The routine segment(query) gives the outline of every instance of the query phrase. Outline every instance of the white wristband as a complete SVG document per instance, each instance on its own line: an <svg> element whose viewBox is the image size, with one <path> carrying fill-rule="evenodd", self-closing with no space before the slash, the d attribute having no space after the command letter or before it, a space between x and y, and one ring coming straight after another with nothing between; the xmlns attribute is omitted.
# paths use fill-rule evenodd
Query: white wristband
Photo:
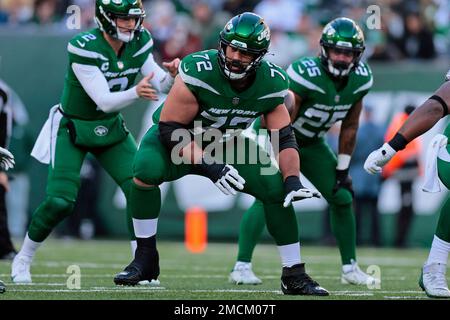
<svg viewBox="0 0 450 320"><path fill-rule="evenodd" d="M337 158L337 165L336 169L339 170L345 170L349 168L350 160L351 160L351 156L346 154L339 154Z"/></svg>

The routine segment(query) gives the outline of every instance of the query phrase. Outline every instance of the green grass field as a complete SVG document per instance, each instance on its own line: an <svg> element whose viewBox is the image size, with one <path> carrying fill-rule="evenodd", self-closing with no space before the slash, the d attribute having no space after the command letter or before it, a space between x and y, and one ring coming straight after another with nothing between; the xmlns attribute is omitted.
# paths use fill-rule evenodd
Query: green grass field
<svg viewBox="0 0 450 320"><path fill-rule="evenodd" d="M0 295L0 299L84 299L163 299L167 300L182 299L214 299L235 300L248 299L252 300L305 299L319 299L315 297L283 296L280 289L280 274L279 257L275 246L266 244L257 246L254 261L254 272L263 279L263 285L253 286L237 286L227 282L228 274L234 263L236 252L236 244L211 243L203 254L192 254L186 251L183 242L159 242L161 272L160 279L161 287L120 287L113 285L113 276L129 263L130 255L128 241L91 241L57 240L53 239L45 243L38 252L32 268L33 285L13 285L10 280L10 261L0 261L0 279L4 281L7 287L6 293ZM364 271L370 265L378 266L381 273L381 288L375 289L340 284L340 266L337 248L305 246L302 250L302 258L306 263L308 273L332 294L324 299L428 299L417 285L420 268L427 256L428 249L415 249L403 250L362 248L358 250L359 263ZM70 274L66 272L71 265L78 265L81 272L80 289L70 289L67 285Z"/></svg>

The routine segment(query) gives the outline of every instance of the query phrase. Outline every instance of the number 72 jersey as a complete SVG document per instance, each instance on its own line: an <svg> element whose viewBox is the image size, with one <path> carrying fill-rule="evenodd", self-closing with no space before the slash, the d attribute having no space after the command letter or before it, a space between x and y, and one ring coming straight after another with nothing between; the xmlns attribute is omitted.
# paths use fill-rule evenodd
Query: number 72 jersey
<svg viewBox="0 0 450 320"><path fill-rule="evenodd" d="M298 140L305 141L322 137L329 129L333 124L345 118L350 108L368 93L373 83L372 72L367 64L360 62L358 66L349 74L347 84L339 92L334 82L324 68L319 57L306 57L297 60L288 67L287 72L290 82L290 89L301 97L301 105L296 118L293 123L293 127Z"/></svg>
<svg viewBox="0 0 450 320"><path fill-rule="evenodd" d="M201 121L203 129L209 127L218 129L223 132L227 129L245 129L258 117L271 111L279 105L283 103L289 87L288 77L284 70L277 66L264 60L256 70L255 80L247 90L239 92L234 90L229 81L222 72L218 63L217 50L206 50L188 55L181 62L179 68L179 75L187 86L197 99L199 106L199 112L193 121Z"/></svg>

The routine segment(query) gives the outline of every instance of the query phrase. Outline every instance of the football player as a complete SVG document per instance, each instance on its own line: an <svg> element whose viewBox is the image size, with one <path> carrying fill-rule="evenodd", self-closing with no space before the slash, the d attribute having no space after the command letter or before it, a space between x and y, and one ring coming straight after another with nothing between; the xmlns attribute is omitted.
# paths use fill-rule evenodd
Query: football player
<svg viewBox="0 0 450 320"><path fill-rule="evenodd" d="M15 283L31 283L30 265L36 250L58 223L71 214L80 184L80 169L87 152L92 153L120 187L128 199L132 180L132 163L137 149L135 141L127 129L120 113L122 109L141 98L148 100L158 100L158 91L168 92L176 75L179 59L163 64L167 69L168 73L156 64L152 55L153 41L149 31L142 27L142 23L145 16L141 0L96 0L96 8L95 17L98 27L89 31L78 34L69 41L67 48L69 60L69 65L60 104L52 109L48 120L37 140L32 154L39 160L50 165L45 199L34 213L21 249L13 261L11 276ZM134 236L131 219L129 215L129 227L130 237ZM138 84L133 85L140 72L144 77Z"/></svg>
<svg viewBox="0 0 450 320"><path fill-rule="evenodd" d="M384 165L399 151L403 150L407 144L430 129L442 118L449 114L450 92L449 72L446 77L446 81L434 94L412 113L393 138L378 149L372 152L365 161L364 168L369 174L376 174L381 172ZM419 281L419 285L429 297L438 298L450 298L450 292L448 288L446 277L446 269L448 257L450 250L450 197L448 197L441 210L438 222L427 261L424 263ZM450 190L450 158L448 140L450 136L450 125L447 125L443 135L439 134L431 141L427 156L427 164L425 173L426 183L423 189L429 192L440 192L439 180L444 184L446 188Z"/></svg>
<svg viewBox="0 0 450 320"><path fill-rule="evenodd" d="M352 201L353 197L352 182L348 172L352 153L354 148L360 113L364 97L369 91L373 82L371 70L367 64L362 62L361 58L365 48L363 32L353 20L341 17L330 22L324 27L320 41L321 51L318 57L304 57L293 62L287 70L290 82L290 99L287 99L286 104L289 110L296 139L299 146L299 154L302 161L301 172L314 185L327 201L330 207L331 229L337 240L341 256L342 268L341 282L355 284L373 283L375 279L369 276L360 269L356 261L356 237L355 218ZM244 215L241 224L239 238L239 250L236 264L229 276L229 281L238 284L260 284L261 280L252 271L251 260L254 249L265 225L264 210L260 200L257 199ZM331 126L342 120L339 138L339 148L337 158L326 142L324 136ZM256 130L260 124L256 124Z"/></svg>
<svg viewBox="0 0 450 320"><path fill-rule="evenodd" d="M157 226L161 203L159 186L162 182L175 180L190 173L208 177L224 194L233 195L240 191L253 195L260 200L265 210L268 228L278 247L282 264L281 288L284 294L325 296L329 293L309 277L301 260L296 217L291 202L320 195L315 191L305 188L300 181L298 149L291 126L288 112L283 102L288 88L288 76L281 68L264 60L270 41L270 29L260 16L247 12L232 18L221 31L218 50L207 50L190 54L182 60L175 83L160 111L159 123L148 131L142 141L135 159L133 184L131 190L130 203L137 240L136 258L113 279L115 283L121 285L132 285L157 279L160 273L156 240ZM250 126L255 119L262 115L268 127L279 140L279 171L272 162L264 165L262 161L252 161L252 150L257 150L256 143L241 134L242 130ZM260 150L257 158L270 158L264 150Z"/></svg>

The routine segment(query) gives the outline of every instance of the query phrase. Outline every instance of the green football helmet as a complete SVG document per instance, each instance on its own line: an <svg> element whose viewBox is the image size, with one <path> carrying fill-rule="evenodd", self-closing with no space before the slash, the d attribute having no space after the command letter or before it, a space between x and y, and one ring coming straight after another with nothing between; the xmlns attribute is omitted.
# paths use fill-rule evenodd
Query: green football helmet
<svg viewBox="0 0 450 320"><path fill-rule="evenodd" d="M96 0L96 5L95 20L100 30L105 32L115 38L124 42L131 42L135 36L138 36L142 29L142 23L145 17L145 12L143 8L141 0ZM121 32L117 26L117 18L128 19L135 19L136 23L134 28L129 30L129 34Z"/></svg>
<svg viewBox="0 0 450 320"><path fill-rule="evenodd" d="M268 51L270 40L270 29L261 17L253 13L245 12L234 17L228 22L220 33L219 48L219 52L218 56L220 68L226 77L232 80L242 79L255 71L260 64L264 56ZM226 51L227 45L236 48L245 53L250 54L254 57L253 61L247 65L245 65L237 61L226 58ZM231 66L239 68L238 72L229 70Z"/></svg>
<svg viewBox="0 0 450 320"><path fill-rule="evenodd" d="M327 71L332 75L336 77L342 77L347 76L353 69L357 67L365 49L363 32L357 24L352 19L341 17L331 21L324 27L320 41L321 51L321 61ZM334 62L330 60L329 53L330 48L337 52L349 52L353 54L353 59L350 63L340 62Z"/></svg>

